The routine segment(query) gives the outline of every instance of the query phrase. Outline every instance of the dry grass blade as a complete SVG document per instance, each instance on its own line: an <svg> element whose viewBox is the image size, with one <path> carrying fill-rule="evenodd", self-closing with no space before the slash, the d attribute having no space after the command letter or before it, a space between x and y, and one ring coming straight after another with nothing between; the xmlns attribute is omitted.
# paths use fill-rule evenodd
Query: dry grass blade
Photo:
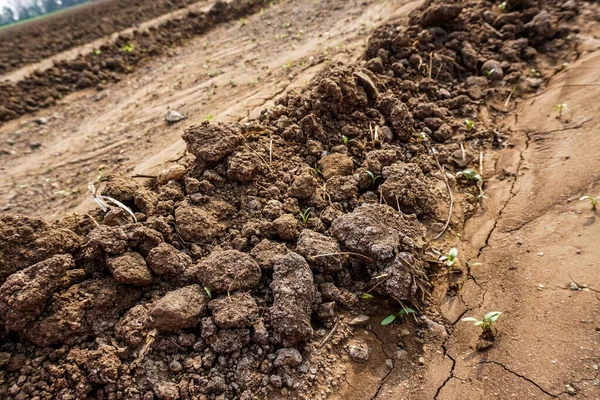
<svg viewBox="0 0 600 400"><path fill-rule="evenodd" d="M157 333L157 329L154 329L148 333L145 344L144 345L140 351L138 357L131 363L130 368L132 370L136 368L143 360L144 358L151 348L152 345L154 344Z"/></svg>
<svg viewBox="0 0 600 400"><path fill-rule="evenodd" d="M137 219L131 209L122 203L115 199L111 197L102 195L96 195L96 189L93 183L90 183L88 186L89 191L91 192L94 200L98 205L104 212L108 211L109 205L106 203L107 201L113 204L127 212L132 218L135 223L137 223Z"/></svg>
<svg viewBox="0 0 600 400"><path fill-rule="evenodd" d="M342 255L353 255L358 256L371 261L375 261L373 259L367 256L363 255L359 253L349 252L334 252L336 253L331 253L315 255L316 256L310 256L310 258L317 258L329 256Z"/></svg>
<svg viewBox="0 0 600 400"><path fill-rule="evenodd" d="M440 164L434 151L428 146L429 150L433 157L440 171L445 182L450 199L449 210L448 216L444 226L441 232L437 234L434 238L435 241L442 236L448 228L451 218L453 210L453 205L454 201L453 198L452 191L447 178L445 172Z"/></svg>
<svg viewBox="0 0 600 400"><path fill-rule="evenodd" d="M320 348L331 338L333 334L336 330L338 326L338 322L336 321L335 325L333 327L326 337L324 339L318 346L318 348Z"/></svg>

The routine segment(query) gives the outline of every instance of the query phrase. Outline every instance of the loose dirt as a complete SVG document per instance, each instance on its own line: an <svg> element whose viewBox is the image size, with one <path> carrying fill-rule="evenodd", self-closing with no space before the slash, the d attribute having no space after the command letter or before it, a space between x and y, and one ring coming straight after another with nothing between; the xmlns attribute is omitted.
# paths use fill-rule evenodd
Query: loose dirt
<svg viewBox="0 0 600 400"><path fill-rule="evenodd" d="M44 196L48 187L19 188L17 182L39 179L45 161L32 163L40 153L65 160L50 172L59 186L73 179L73 166L88 165L73 188L95 179L97 201L114 201L108 213L79 204L80 213L50 223L9 213L0 217L0 339L0 393L7 398L341 398L346 399L495 397L502 398L593 397L598 395L598 285L593 274L595 214L579 197L595 189L594 91L582 96L574 90L590 83L589 72L597 63L591 23L599 17L596 4L514 1L503 11L489 1L460 4L432 1L423 3L379 4L364 11L364 3L311 4L284 3L190 41L174 52L169 66L162 60L147 60L145 74L133 72L138 81L111 83L99 94L84 90L51 107L52 117L26 127L24 116L1 127L4 133L21 125L28 134L55 124L53 138L29 148L30 154L7 153L7 172L16 179L5 209L12 212L34 208L41 214L75 208L81 196L77 190L54 189L60 205ZM59 150L58 128L67 121L74 130L67 145L84 143L84 129L103 121L121 120L120 143L109 138L94 152ZM503 311L484 352L476 328L459 320L494 310ZM221 61L215 74L209 60L202 79L187 67L198 61L199 47ZM367 32L362 22L382 14L392 19L371 32L365 48L350 45ZM126 132L152 128L157 143L141 149L142 137L132 143ZM335 27L323 42L314 30L310 36L300 22ZM227 44L249 41L267 30L269 48L259 42L231 50ZM169 107L190 119L168 127L163 118ZM457 246L459 260L447 268L436 259ZM161 78L175 76L179 85L166 88ZM394 313L397 321L385 326L379 322ZM281 41L299 33L300 44ZM557 119L556 104L569 104ZM134 173L146 179L126 177L114 172ZM184 147L174 140L183 128ZM98 146L100 134L85 143ZM25 140L11 144L23 152ZM79 116L83 121L70 122L65 116ZM238 81L256 77L242 88ZM208 94L203 105L197 93ZM347 62L358 53L363 60Z"/></svg>

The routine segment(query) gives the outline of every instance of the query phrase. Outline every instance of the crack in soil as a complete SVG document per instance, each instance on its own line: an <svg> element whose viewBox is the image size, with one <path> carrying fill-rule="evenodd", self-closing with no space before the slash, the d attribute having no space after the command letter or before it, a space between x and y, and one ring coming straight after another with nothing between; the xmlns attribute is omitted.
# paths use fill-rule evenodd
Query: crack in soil
<svg viewBox="0 0 600 400"><path fill-rule="evenodd" d="M549 392L542 387L534 381L531 379L525 376L513 371L507 367L503 364L499 362L491 360L485 360L487 361L482 361L478 364L494 364L499 366L503 368L505 371L510 373L528 382L533 385L541 391L547 395L552 397L553 398L558 398L558 395L555 395Z"/></svg>
<svg viewBox="0 0 600 400"><path fill-rule="evenodd" d="M373 400L377 398L386 380L395 368L395 366L392 362L392 368L389 368L388 372L385 375L380 381L380 383L375 393L371 399L369 400ZM385 343L378 335L374 330L370 331L373 333L376 338L380 341L382 349L383 354L387 357L387 354L385 350Z"/></svg>
<svg viewBox="0 0 600 400"><path fill-rule="evenodd" d="M489 241L497 226L503 212L510 202L517 194L514 192L519 173L525 160L524 153L528 150L531 139L531 135L528 131L524 131L526 136L525 147L519 154L519 162L515 174L515 178L509 190L509 197L499 211L495 218L494 224L487 235L484 244L478 250L477 256L466 261L467 273L467 279L471 279L478 287L482 287L471 273L470 264L472 260L478 259L489 244ZM442 345L443 353L444 358L448 357L451 361L452 365L448 376L436 391L434 398L436 400L445 386L453 379L459 379L454 374L456 366L456 360L448 353L447 342L451 336L450 334L444 341ZM452 323L452 328L460 321L465 314L475 309L467 306L466 310L460 314L458 318ZM478 307L482 306L488 290L484 288L484 292L480 301ZM541 390L547 393L543 388L523 376L522 378L529 381ZM461 295L459 295L460 300L466 305ZM502 366L511 373L506 367Z"/></svg>
<svg viewBox="0 0 600 400"><path fill-rule="evenodd" d="M450 336L448 336L448 338L443 342L442 346L444 353L444 358L448 357L451 360L452 364L449 375L440 386L436 391L435 395L434 396L434 400L436 400L441 392L442 390L450 380L454 378L459 379L454 376L454 372L456 365L456 361L447 351L446 343ZM459 318L453 325L460 320L460 317ZM464 312L461 316L464 315ZM465 313L467 312L466 310Z"/></svg>
<svg viewBox="0 0 600 400"><path fill-rule="evenodd" d="M519 175L521 169L525 160L524 154L529 148L530 143L531 139L531 135L528 131L524 131L526 136L525 147L519 154L519 162L515 173L515 177L510 188L509 193L509 197L499 211L495 218L494 224L488 233L484 243L479 249L477 255L474 259L478 259L489 244L489 241L492 235L495 231L504 211L513 198L516 196L516 193L514 192ZM471 259L466 263L470 263Z"/></svg>

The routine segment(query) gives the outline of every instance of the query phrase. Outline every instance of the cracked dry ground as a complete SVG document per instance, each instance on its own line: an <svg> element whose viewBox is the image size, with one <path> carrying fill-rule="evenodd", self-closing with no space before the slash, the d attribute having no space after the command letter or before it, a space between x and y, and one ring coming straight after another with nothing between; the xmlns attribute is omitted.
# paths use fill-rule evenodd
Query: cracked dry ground
<svg viewBox="0 0 600 400"><path fill-rule="evenodd" d="M441 314L449 323L449 336L440 338L439 344L427 346L422 393L398 389L393 372L385 381L377 399L411 398L420 399L496 398L503 399L600 398L600 275L598 271L598 211L592 210L588 201L579 201L580 196L599 191L600 140L598 136L600 105L597 100L600 91L595 83L600 61L600 54L594 46L569 67L552 78L544 91L520 103L509 122L514 147L486 158L487 199L478 215L466 222L460 238L460 246L468 265L468 273L459 297L450 297L441 293ZM496 310L504 312L498 321L498 335L493 347L483 352L476 351L478 335L474 327L459 320L466 316L481 316L487 312ZM574 113L565 120L556 119L555 105L567 103Z"/></svg>

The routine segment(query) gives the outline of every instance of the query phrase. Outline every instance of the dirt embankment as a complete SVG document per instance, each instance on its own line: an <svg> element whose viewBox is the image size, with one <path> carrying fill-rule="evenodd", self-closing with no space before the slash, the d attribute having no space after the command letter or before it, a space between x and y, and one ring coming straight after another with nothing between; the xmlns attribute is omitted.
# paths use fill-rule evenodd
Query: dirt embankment
<svg viewBox="0 0 600 400"><path fill-rule="evenodd" d="M34 71L31 75L15 83L10 81L0 82L0 91L4 94L0 99L0 123L16 118L21 115L51 106L68 93L96 86L101 90L107 83L120 81L124 75L130 72L144 61L160 55L194 36L205 32L220 23L237 19L259 10L264 4L264 0L243 0L231 2L217 2L206 12L189 12L185 17L168 20L161 24L142 31L136 30L129 34L120 35L114 43L104 44L91 53L79 56L74 60L59 60L50 69Z"/></svg>
<svg viewBox="0 0 600 400"><path fill-rule="evenodd" d="M0 75L19 68L28 64L32 64L58 53L125 29L135 26L140 23L173 11L191 4L194 0L165 0L145 1L110 0L94 2L36 21L0 30Z"/></svg>
<svg viewBox="0 0 600 400"><path fill-rule="evenodd" d="M412 372L421 364L420 345L447 335L446 327L425 317L401 316L410 307L432 316L437 310L425 300L435 277L448 275L434 258L431 238L445 232L449 213L454 231L461 226L463 216L477 211L483 187L465 168L479 169L481 151L502 147L506 140L495 128L496 113L503 114L514 98L537 88L526 74L539 63L568 59L574 47L567 24L575 20L578 9L565 9L556 1L518 1L503 11L489 1L463 5L432 0L411 14L408 27L390 23L377 29L368 42L364 61L351 65L333 64L301 91L287 94L257 119L242 125L203 122L185 129L186 156L145 186L127 177L108 176L99 183L102 194L124 204L109 211L70 216L51 226L38 219L3 215L0 227L0 286L1 394L9 398L198 398L258 398L273 397L324 398L343 385L346 398L374 398L383 394L381 381L356 384L346 379L354 370L339 361L368 362L374 349L362 337L370 324L379 325L381 314L392 309L399 322L388 327L384 379L395 369ZM449 292L459 297L458 284Z"/></svg>

